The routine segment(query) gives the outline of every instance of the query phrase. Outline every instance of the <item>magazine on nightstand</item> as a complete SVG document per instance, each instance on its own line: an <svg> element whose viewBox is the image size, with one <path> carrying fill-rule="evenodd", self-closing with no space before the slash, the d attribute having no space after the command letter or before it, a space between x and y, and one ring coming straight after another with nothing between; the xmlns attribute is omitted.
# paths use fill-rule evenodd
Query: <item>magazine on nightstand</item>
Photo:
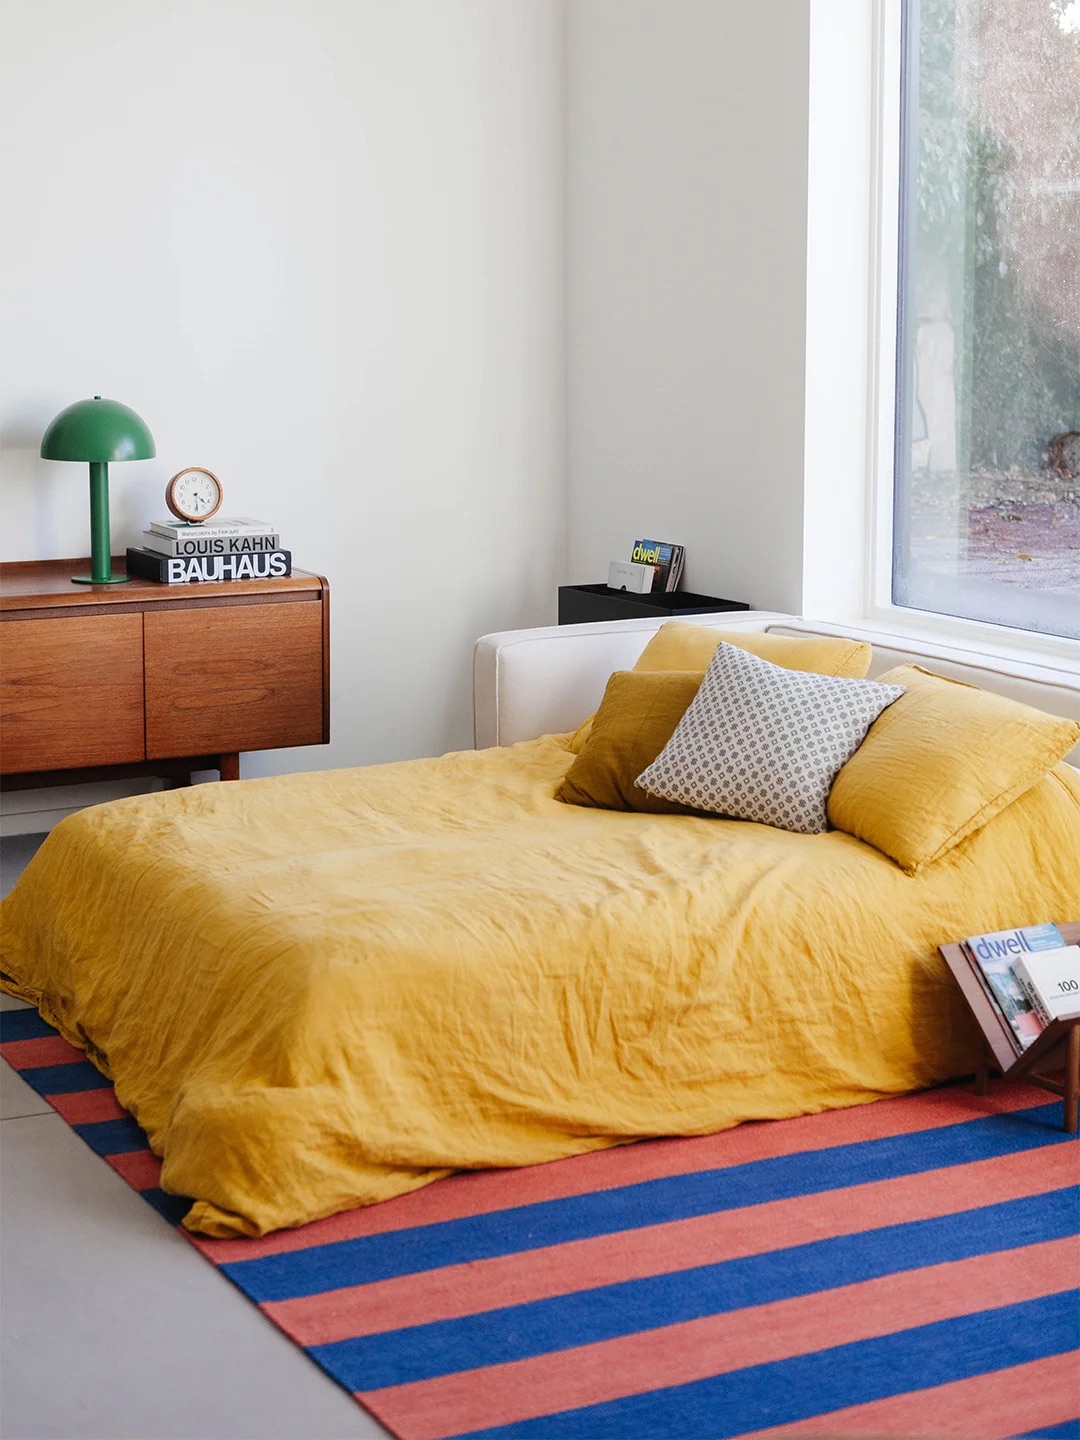
<svg viewBox="0 0 1080 1440"><path fill-rule="evenodd" d="M655 571L650 593L670 593L677 590L682 574L685 556L684 546L644 539L635 541L631 556L632 563L652 566Z"/></svg>

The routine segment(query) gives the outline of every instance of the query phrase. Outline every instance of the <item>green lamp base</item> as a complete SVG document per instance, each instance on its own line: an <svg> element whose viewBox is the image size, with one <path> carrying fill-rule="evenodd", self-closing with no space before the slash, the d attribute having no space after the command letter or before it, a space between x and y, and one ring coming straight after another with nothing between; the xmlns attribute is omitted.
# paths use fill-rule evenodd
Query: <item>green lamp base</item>
<svg viewBox="0 0 1080 1440"><path fill-rule="evenodd" d="M71 577L72 583L93 584L93 585L127 583L130 577L126 575L112 575L104 579L98 579L91 575L75 575Z"/></svg>

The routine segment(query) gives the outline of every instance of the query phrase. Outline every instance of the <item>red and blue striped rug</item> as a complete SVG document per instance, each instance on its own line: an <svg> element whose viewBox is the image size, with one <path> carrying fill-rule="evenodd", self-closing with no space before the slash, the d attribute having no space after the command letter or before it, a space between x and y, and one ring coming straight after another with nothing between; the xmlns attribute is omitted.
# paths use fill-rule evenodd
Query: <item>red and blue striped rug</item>
<svg viewBox="0 0 1080 1440"><path fill-rule="evenodd" d="M256 1240L190 1240L321 1367L402 1439L655 1440L747 1436L1080 1438L1080 1146L1061 1130L1062 1106L1035 1088L1000 1086L984 1098L953 1088L687 1140L652 1141L522 1170L459 1175L390 1202ZM189 1202L161 1191L158 1161L102 1076L32 1011L0 1016L0 1052L97 1152L175 1225Z"/></svg>

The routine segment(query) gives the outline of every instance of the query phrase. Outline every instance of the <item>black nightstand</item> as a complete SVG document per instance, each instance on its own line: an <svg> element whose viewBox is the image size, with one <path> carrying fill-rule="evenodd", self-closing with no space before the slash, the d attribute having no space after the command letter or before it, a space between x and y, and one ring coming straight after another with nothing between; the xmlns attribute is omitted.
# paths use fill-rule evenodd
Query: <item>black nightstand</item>
<svg viewBox="0 0 1080 1440"><path fill-rule="evenodd" d="M655 617L667 618L726 611L746 611L751 608L748 603L732 601L685 591L643 594L611 589L605 584L559 586L558 621L560 625L590 622Z"/></svg>

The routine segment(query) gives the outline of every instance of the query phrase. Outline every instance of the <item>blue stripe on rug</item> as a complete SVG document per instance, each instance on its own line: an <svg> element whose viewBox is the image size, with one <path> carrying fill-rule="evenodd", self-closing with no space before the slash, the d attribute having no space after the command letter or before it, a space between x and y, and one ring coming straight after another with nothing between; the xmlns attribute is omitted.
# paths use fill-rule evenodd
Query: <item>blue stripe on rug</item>
<svg viewBox="0 0 1080 1440"><path fill-rule="evenodd" d="M194 1202L188 1197L171 1194L158 1187L153 1187L139 1192L147 1202L174 1226L178 1227Z"/></svg>
<svg viewBox="0 0 1080 1440"><path fill-rule="evenodd" d="M149 1149L145 1133L130 1114L119 1118L95 1122L77 1123L71 1127L97 1154L104 1157L109 1155Z"/></svg>
<svg viewBox="0 0 1080 1440"><path fill-rule="evenodd" d="M1080 1416L1055 1426L1025 1433L1021 1436L1013 1437L1013 1440L1080 1440Z"/></svg>
<svg viewBox="0 0 1080 1440"><path fill-rule="evenodd" d="M88 1061L77 1061L63 1064L27 1068L19 1071L20 1076L39 1094L44 1096L66 1094L95 1089L112 1088L112 1082L104 1076Z"/></svg>
<svg viewBox="0 0 1080 1440"><path fill-rule="evenodd" d="M310 1347L309 1353L350 1390L371 1390L524 1359L719 1314L834 1289L891 1274L1067 1237L1075 1233L1080 1186L931 1219L896 1225L672 1273L613 1284L477 1314Z"/></svg>
<svg viewBox="0 0 1080 1440"><path fill-rule="evenodd" d="M931 1388L1070 1351L1076 1343L1078 1292L1074 1290L792 1358L591 1406L473 1432L457 1440L626 1440L631 1436L659 1440L687 1440L688 1436L725 1440L753 1431L793 1423L915 1390Z"/></svg>
<svg viewBox="0 0 1080 1440"><path fill-rule="evenodd" d="M0 1011L0 1043L29 1039L51 1037L58 1033L55 1028L46 1023L34 1009L23 1009L11 1011Z"/></svg>
<svg viewBox="0 0 1080 1440"><path fill-rule="evenodd" d="M222 1270L258 1302L277 1301L482 1259L784 1199L944 1168L1075 1140L1061 1129L1062 1105L1057 1102L1007 1114L982 1117L943 1127L830 1148L827 1152L807 1151L722 1169L693 1172L477 1216L221 1265Z"/></svg>

